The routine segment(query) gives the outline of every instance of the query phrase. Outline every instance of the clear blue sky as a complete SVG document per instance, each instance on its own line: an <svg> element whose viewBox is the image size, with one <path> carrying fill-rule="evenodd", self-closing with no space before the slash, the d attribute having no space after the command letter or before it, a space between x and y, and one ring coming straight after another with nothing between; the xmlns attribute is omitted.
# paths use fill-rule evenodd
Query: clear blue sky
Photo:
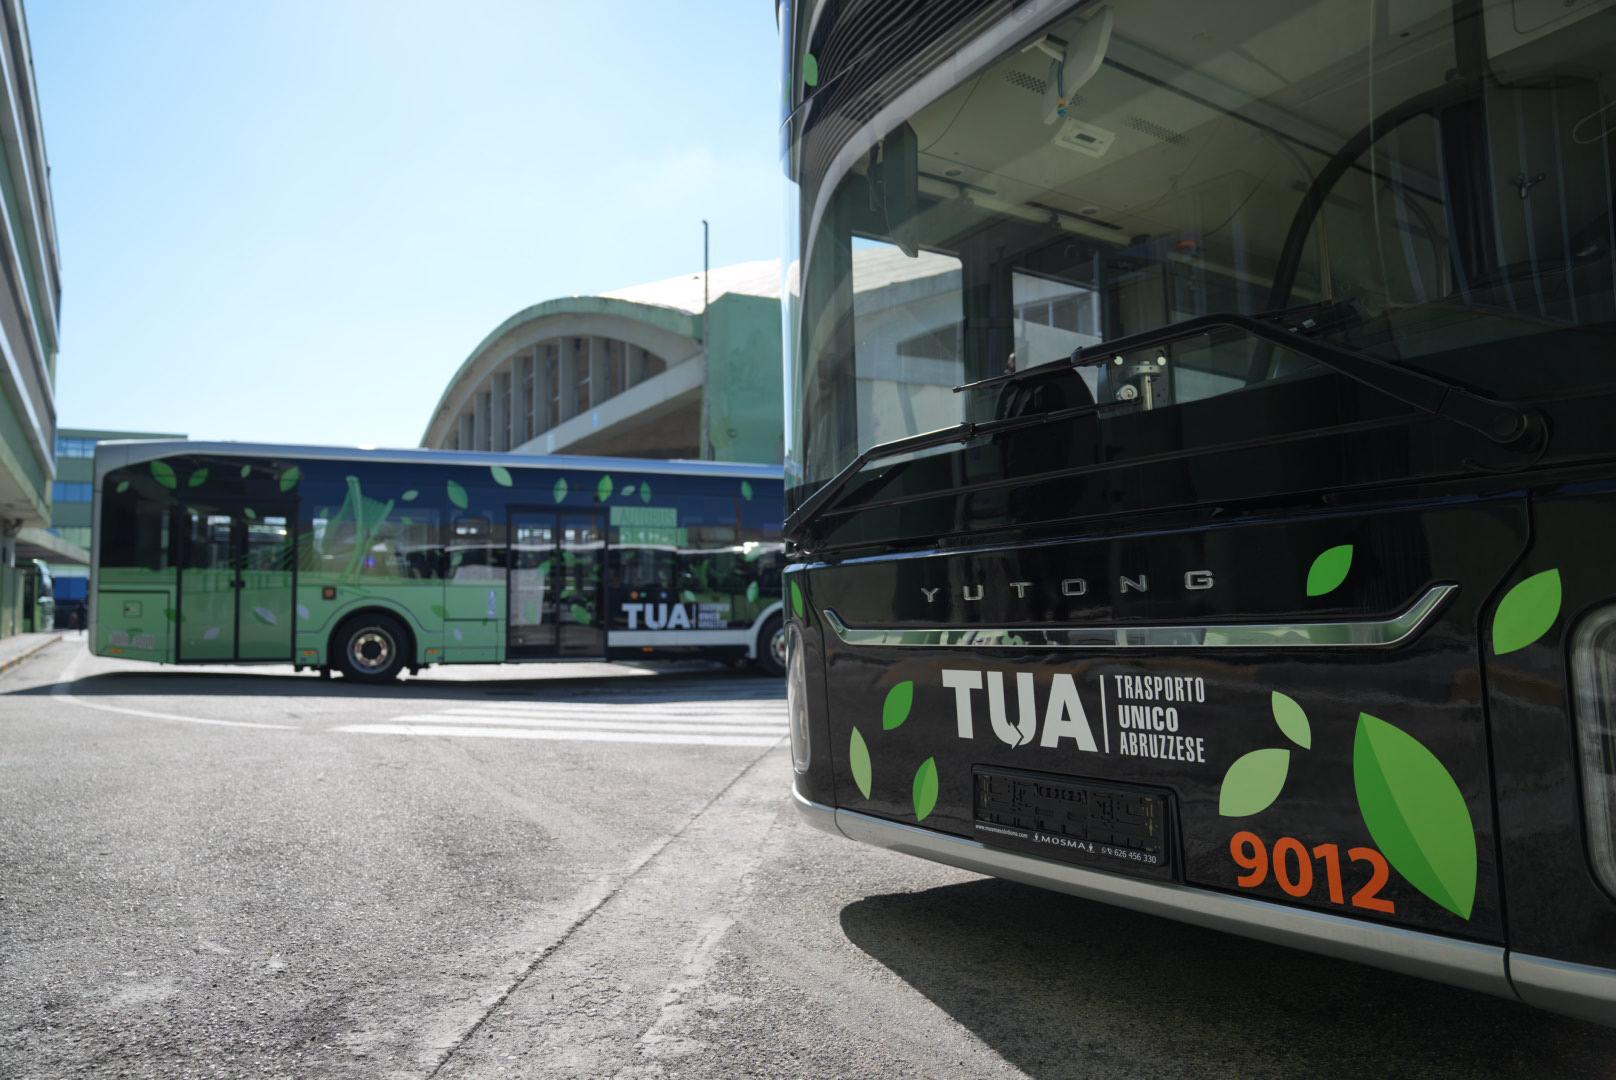
<svg viewBox="0 0 1616 1080"><path fill-rule="evenodd" d="M524 305L561 295L588 294L700 269L702 217L713 223L713 265L778 255L782 198L776 154L778 48L772 0L546 0L452 3L33 0L28 10L60 240L64 298L57 394L62 426L174 430L196 437L415 446L448 377L487 331Z"/></svg>

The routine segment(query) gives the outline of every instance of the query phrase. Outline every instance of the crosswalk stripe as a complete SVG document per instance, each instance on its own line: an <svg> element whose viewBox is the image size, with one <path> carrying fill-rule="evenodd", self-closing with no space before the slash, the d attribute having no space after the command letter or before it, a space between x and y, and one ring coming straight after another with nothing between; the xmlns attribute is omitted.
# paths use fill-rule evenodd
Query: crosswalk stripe
<svg viewBox="0 0 1616 1080"><path fill-rule="evenodd" d="M546 721L564 721L588 724L611 724L621 721L658 724L693 724L740 727L769 726L783 729L787 721L784 715L770 716L766 715L726 716L691 713L666 714L661 712L619 710L605 714L581 714L562 710L543 712L494 711L479 709L447 709L435 714L439 716Z"/></svg>
<svg viewBox="0 0 1616 1080"><path fill-rule="evenodd" d="M332 729L338 732L399 735L498 738L561 741L572 741L751 747L764 747L777 744L784 735L721 735L593 730L558 730L523 727L478 727L416 723L376 723L347 725Z"/></svg>
<svg viewBox="0 0 1616 1080"><path fill-rule="evenodd" d="M639 719L603 720L551 717L526 717L472 713L456 711L447 713L422 714L393 717L389 722L395 724L440 724L524 727L563 730L614 730L636 732L665 732L720 735L755 735L777 737L786 733L786 724L719 724L654 721Z"/></svg>

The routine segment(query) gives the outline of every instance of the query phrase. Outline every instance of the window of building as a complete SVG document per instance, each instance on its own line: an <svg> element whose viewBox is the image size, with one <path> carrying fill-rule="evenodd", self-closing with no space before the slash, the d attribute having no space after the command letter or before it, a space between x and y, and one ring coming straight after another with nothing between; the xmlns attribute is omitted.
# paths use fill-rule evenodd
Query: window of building
<svg viewBox="0 0 1616 1080"><path fill-rule="evenodd" d="M535 391L535 356L526 354L520 361L522 377L522 397L521 414L523 418L523 433L524 439L533 437L537 432L537 422Z"/></svg>
<svg viewBox="0 0 1616 1080"><path fill-rule="evenodd" d="M88 483L62 482L53 482L53 500L58 503L86 503L92 500L92 484Z"/></svg>
<svg viewBox="0 0 1616 1080"><path fill-rule="evenodd" d="M56 458L93 458L97 439L69 437L58 435L56 439Z"/></svg>
<svg viewBox="0 0 1616 1080"><path fill-rule="evenodd" d="M499 373L496 379L495 431L492 449L502 451L509 450L512 444L512 373L508 370Z"/></svg>
<svg viewBox="0 0 1616 1080"><path fill-rule="evenodd" d="M460 417L460 435L457 449L474 450L476 445L475 436L475 416L469 411Z"/></svg>
<svg viewBox="0 0 1616 1080"><path fill-rule="evenodd" d="M575 414L586 412L590 407L590 358L586 338L572 338L572 356L576 379Z"/></svg>
<svg viewBox="0 0 1616 1080"><path fill-rule="evenodd" d="M549 343L544 346L544 372L547 402L545 430L553 429L560 421L561 384L558 346L554 343Z"/></svg>
<svg viewBox="0 0 1616 1080"><path fill-rule="evenodd" d="M606 384L603 397L608 398L616 395L628 388L628 377L626 347L622 341L604 340Z"/></svg>

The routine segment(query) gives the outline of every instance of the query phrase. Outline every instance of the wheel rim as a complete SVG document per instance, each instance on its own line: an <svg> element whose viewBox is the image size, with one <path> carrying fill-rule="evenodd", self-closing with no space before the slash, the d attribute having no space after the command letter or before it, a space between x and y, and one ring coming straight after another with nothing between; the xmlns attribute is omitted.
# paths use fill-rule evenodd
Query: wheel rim
<svg viewBox="0 0 1616 1080"><path fill-rule="evenodd" d="M776 665L784 669L787 662L787 637L784 624L775 631L769 643L770 652Z"/></svg>
<svg viewBox="0 0 1616 1080"><path fill-rule="evenodd" d="M392 662L396 649L392 637L380 628L368 627L351 636L347 652L350 662L356 670L368 673L380 672L387 669Z"/></svg>

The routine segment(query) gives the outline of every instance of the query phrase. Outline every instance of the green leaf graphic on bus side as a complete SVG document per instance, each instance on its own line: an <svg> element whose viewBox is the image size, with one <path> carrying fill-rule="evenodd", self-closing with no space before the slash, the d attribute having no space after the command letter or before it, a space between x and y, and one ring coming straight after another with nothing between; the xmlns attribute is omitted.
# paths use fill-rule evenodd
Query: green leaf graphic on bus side
<svg viewBox="0 0 1616 1080"><path fill-rule="evenodd" d="M568 492L568 485L565 478L558 478L553 487L553 496L555 502L560 503L564 501Z"/></svg>
<svg viewBox="0 0 1616 1080"><path fill-rule="evenodd" d="M570 607L570 612L574 622L580 625L590 625L592 621L592 613L588 608L577 604L572 604Z"/></svg>
<svg viewBox="0 0 1616 1080"><path fill-rule="evenodd" d="M697 602L696 594L690 590L683 590L681 594L681 600L686 603L693 603Z"/></svg>
<svg viewBox="0 0 1616 1080"><path fill-rule="evenodd" d="M1219 815L1226 817L1244 817L1259 813L1271 806L1281 792L1288 773L1291 751L1283 748L1266 748L1247 753L1235 761L1224 775L1219 798Z"/></svg>
<svg viewBox="0 0 1616 1080"><path fill-rule="evenodd" d="M289 491L298 484L300 477L300 469L296 466L292 466L284 471L279 478L279 489L283 492Z"/></svg>
<svg viewBox="0 0 1616 1080"><path fill-rule="evenodd" d="M805 618L805 603L801 589L797 581L791 580L789 588L793 611L799 619Z"/></svg>
<svg viewBox="0 0 1616 1080"><path fill-rule="evenodd" d="M448 614L446 608L441 604L432 604L430 607L432 614L441 620L447 618Z"/></svg>
<svg viewBox="0 0 1616 1080"><path fill-rule="evenodd" d="M652 497L651 485L647 482L640 483L639 496L643 504L648 504Z"/></svg>
<svg viewBox="0 0 1616 1080"><path fill-rule="evenodd" d="M191 474L187 481L187 487L192 488L202 486L206 481L208 477L208 469L204 467L196 470Z"/></svg>
<svg viewBox="0 0 1616 1080"><path fill-rule="evenodd" d="M849 765L855 784L863 797L869 799L872 788L872 767L870 755L866 742L856 726L852 730L849 748Z"/></svg>
<svg viewBox="0 0 1616 1080"><path fill-rule="evenodd" d="M249 520L256 520L257 516L255 510L250 507L244 509L244 516Z"/></svg>
<svg viewBox="0 0 1616 1080"><path fill-rule="evenodd" d="M1492 636L1494 654L1502 655L1527 647L1547 633L1558 617L1562 600L1561 580L1557 569L1551 569L1529 576L1511 588L1500 602L1494 615Z"/></svg>
<svg viewBox="0 0 1616 1080"><path fill-rule="evenodd" d="M609 474L601 477L597 484L596 496L598 502L607 502L611 497L615 489L613 481Z"/></svg>
<svg viewBox="0 0 1616 1080"><path fill-rule="evenodd" d="M1350 570L1354 549L1353 544L1344 544L1329 548L1316 557L1309 570L1306 583L1306 596L1313 597L1326 595L1340 586Z"/></svg>
<svg viewBox="0 0 1616 1080"><path fill-rule="evenodd" d="M1438 759L1419 741L1393 725L1361 712L1354 745L1353 772L1360 812L1373 840L1392 867L1424 895L1461 918L1470 919L1477 881L1477 844L1470 812L1456 782Z"/></svg>
<svg viewBox="0 0 1616 1080"><path fill-rule="evenodd" d="M917 822L925 819L935 807L938 796L939 783L935 758L930 756L921 765L914 776L912 795Z"/></svg>
<svg viewBox="0 0 1616 1080"><path fill-rule="evenodd" d="M629 498L633 496L637 489L636 485L625 485L620 493L622 497Z"/></svg>
<svg viewBox="0 0 1616 1080"><path fill-rule="evenodd" d="M742 480L740 488L743 499L749 501L753 499L753 488L749 481Z"/></svg>
<svg viewBox="0 0 1616 1080"><path fill-rule="evenodd" d="M176 609L172 608L165 608L164 613L165 619L169 622L174 623L178 623L178 613Z"/></svg>
<svg viewBox="0 0 1616 1080"><path fill-rule="evenodd" d="M128 490L131 481L123 480L118 483L115 489L116 494L121 494Z"/></svg>
<svg viewBox="0 0 1616 1080"><path fill-rule="evenodd" d="M1309 721L1299 704L1285 694L1276 691L1271 694L1271 705L1275 721L1284 735L1303 749L1311 749L1311 733Z"/></svg>
<svg viewBox="0 0 1616 1080"><path fill-rule="evenodd" d="M749 603L756 604L759 598L760 592L759 583L754 580L748 584L745 595Z"/></svg>
<svg viewBox="0 0 1616 1080"><path fill-rule="evenodd" d="M177 479L174 469L168 463L160 461L151 461L150 467L151 474L156 482L163 487L173 490L177 488Z"/></svg>
<svg viewBox="0 0 1616 1080"><path fill-rule="evenodd" d="M466 509L468 505L467 493L461 484L453 480L447 480L446 485L446 492L451 503L461 509Z"/></svg>
<svg viewBox="0 0 1616 1080"><path fill-rule="evenodd" d="M802 75L804 84L809 87L817 86L819 79L819 73L817 59L812 53L805 53L802 62Z"/></svg>
<svg viewBox="0 0 1616 1080"><path fill-rule="evenodd" d="M498 465L494 465L489 467L490 474L497 484L504 487L511 487L513 483L512 477L507 468Z"/></svg>
<svg viewBox="0 0 1616 1080"><path fill-rule="evenodd" d="M889 691L883 704L882 719L883 730L890 731L902 725L908 717L913 704L914 684L911 679L894 685Z"/></svg>
<svg viewBox="0 0 1616 1080"><path fill-rule="evenodd" d="M409 489L402 493L400 497L403 502L413 502L419 495L418 489Z"/></svg>
<svg viewBox="0 0 1616 1080"><path fill-rule="evenodd" d="M250 475L251 469L251 465L242 465L239 474L240 478L246 478Z"/></svg>

